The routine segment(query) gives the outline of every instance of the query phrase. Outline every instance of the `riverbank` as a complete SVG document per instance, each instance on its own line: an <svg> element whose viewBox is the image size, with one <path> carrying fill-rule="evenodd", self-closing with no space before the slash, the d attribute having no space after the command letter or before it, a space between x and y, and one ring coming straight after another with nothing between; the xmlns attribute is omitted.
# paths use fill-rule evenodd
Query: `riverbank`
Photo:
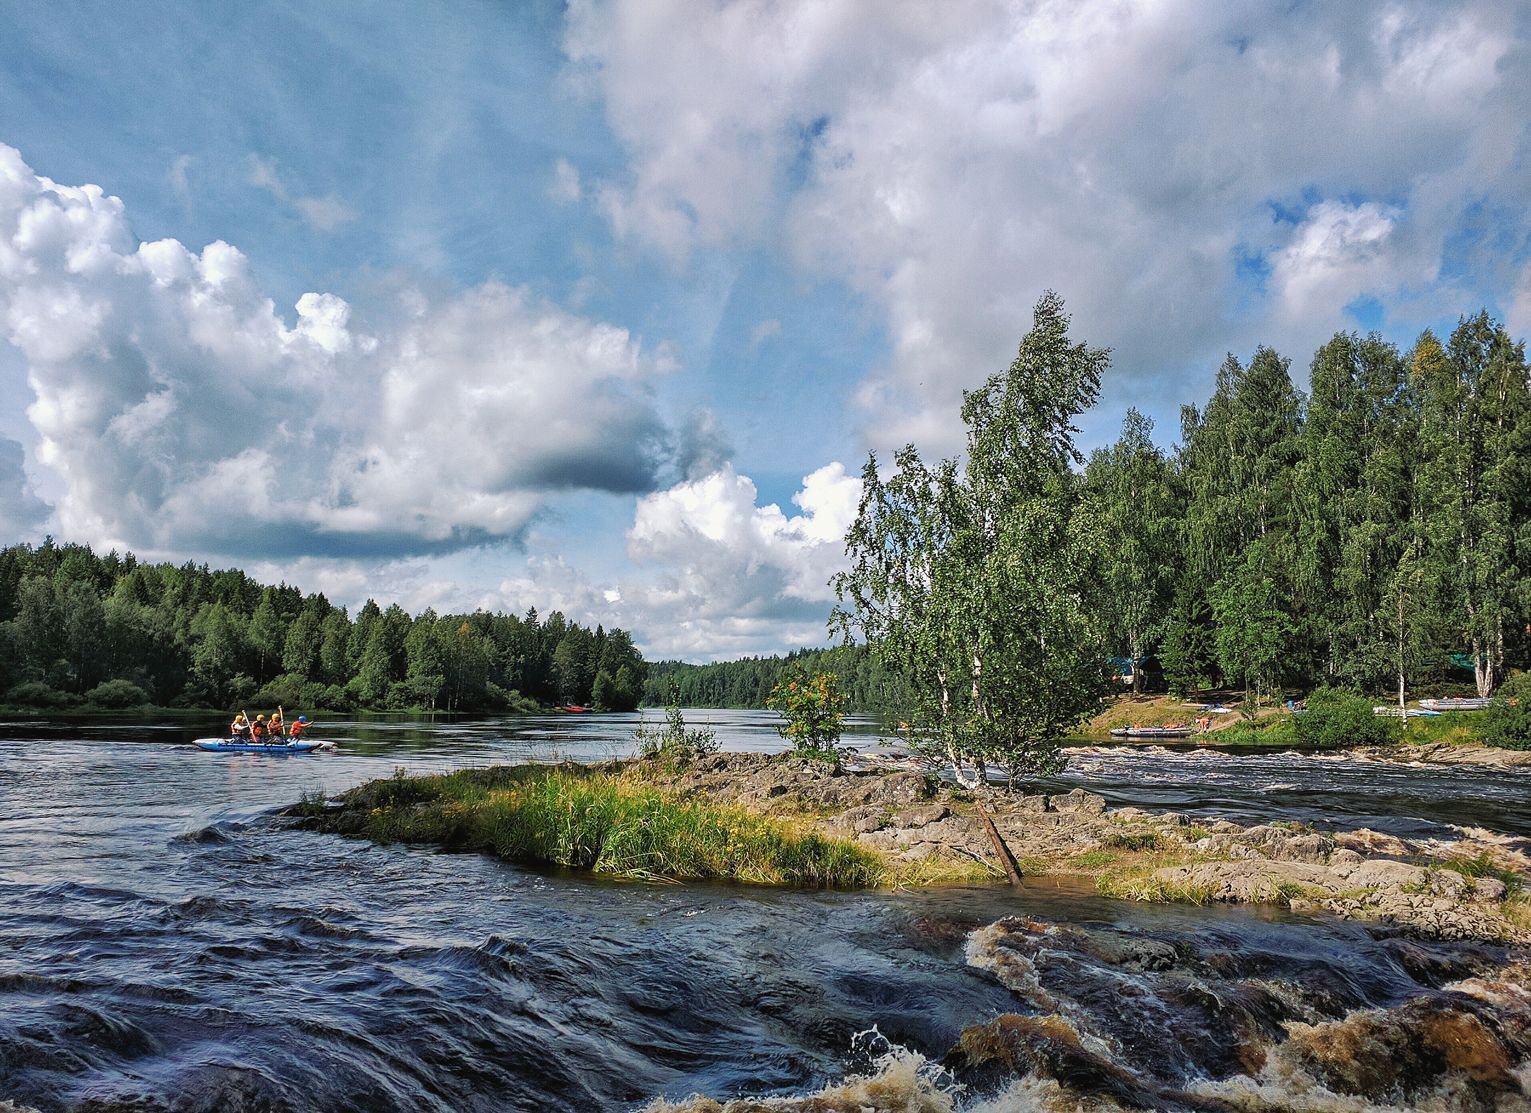
<svg viewBox="0 0 1531 1113"><path fill-rule="evenodd" d="M1531 854L1523 841L1463 833L1458 839L1409 840L1367 829L1334 832L1278 823L1244 826L1225 820L1193 822L1181 813L1107 807L1105 798L1078 789L1052 796L985 791L980 799L915 769L853 773L821 762L785 755L719 753L681 764L660 760L610 762L597 767L563 767L562 776L622 786L625 792L654 794L649 815L702 807L724 816L723 829L747 816L787 825L781 830L824 839L824 847L852 846L877 857L881 870L856 870L832 881L825 875L780 879L785 884L920 885L1006 876L978 813L981 802L1025 875L1088 876L1101 893L1130 900L1262 904L1385 924L1425 938L1531 941ZM598 844L602 838L630 839L619 825L577 856L538 850L488 834L486 815L515 809L510 788L548 779L548 766L491 768L428 778L398 778L366 784L328 803L312 799L293 813L314 829L392 841L425 842L454 849L482 849L515 860L616 872ZM723 865L708 872L666 872L663 856L636 868L657 877L747 877ZM570 797L559 803L566 827L584 824L589 807Z"/></svg>

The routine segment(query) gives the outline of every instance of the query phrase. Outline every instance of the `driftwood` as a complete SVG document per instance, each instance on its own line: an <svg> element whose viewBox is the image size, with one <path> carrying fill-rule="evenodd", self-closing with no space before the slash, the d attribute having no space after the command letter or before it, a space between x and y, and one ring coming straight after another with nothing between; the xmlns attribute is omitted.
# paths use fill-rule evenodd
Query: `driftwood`
<svg viewBox="0 0 1531 1113"><path fill-rule="evenodd" d="M978 800L977 807L978 814L1001 862L1012 886L1018 888L1022 886L1022 875L1017 861L995 826L986 808Z"/></svg>

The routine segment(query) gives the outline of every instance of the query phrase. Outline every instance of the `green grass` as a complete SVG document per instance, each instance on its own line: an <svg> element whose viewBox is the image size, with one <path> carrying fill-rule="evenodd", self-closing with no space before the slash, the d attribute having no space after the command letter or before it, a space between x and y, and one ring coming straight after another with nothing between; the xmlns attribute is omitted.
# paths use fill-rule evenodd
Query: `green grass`
<svg viewBox="0 0 1531 1113"><path fill-rule="evenodd" d="M426 843L449 849L488 852L513 861L632 877L677 880L730 879L754 884L852 888L882 885L889 877L880 857L847 841L829 838L739 808L680 801L618 775L571 766L467 770L445 775L411 777L403 774L364 785L341 797L345 807L327 814L306 801L293 810L315 829L366 837L378 842Z"/></svg>
<svg viewBox="0 0 1531 1113"><path fill-rule="evenodd" d="M1290 715L1278 718L1260 720L1252 723L1242 722L1202 737L1198 740L1221 746L1254 747L1276 747L1287 748L1300 744Z"/></svg>
<svg viewBox="0 0 1531 1113"><path fill-rule="evenodd" d="M1100 869L1114 864L1118 861L1119 855L1111 850L1103 849L1098 849L1085 852L1078 855L1071 861L1076 868L1088 870Z"/></svg>
<svg viewBox="0 0 1531 1113"><path fill-rule="evenodd" d="M1161 844L1160 836L1153 831L1139 832L1111 831L1103 839L1105 847L1133 851L1157 850Z"/></svg>
<svg viewBox="0 0 1531 1113"><path fill-rule="evenodd" d="M1477 728L1483 712L1448 712L1437 716L1410 715L1405 725L1402 740L1403 744L1418 745L1442 743L1456 745L1485 744Z"/></svg>
<svg viewBox="0 0 1531 1113"><path fill-rule="evenodd" d="M1471 879L1486 878L1496 878L1504 884L1507 898L1517 895L1526 888L1526 879L1517 872L1498 866L1486 851L1474 857L1457 857L1440 860L1432 865L1457 872Z"/></svg>
<svg viewBox="0 0 1531 1113"><path fill-rule="evenodd" d="M1183 903L1203 905L1213 902L1214 887L1209 884L1188 880L1171 881L1155 876L1151 868L1117 875L1104 875L1098 878L1096 884L1097 890L1104 896L1141 902L1160 903Z"/></svg>

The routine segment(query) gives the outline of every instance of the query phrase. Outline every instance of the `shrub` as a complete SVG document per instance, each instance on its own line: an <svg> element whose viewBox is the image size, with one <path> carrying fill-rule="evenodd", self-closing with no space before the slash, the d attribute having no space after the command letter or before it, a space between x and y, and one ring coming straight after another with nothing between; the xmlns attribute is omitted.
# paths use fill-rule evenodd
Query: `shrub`
<svg viewBox="0 0 1531 1113"><path fill-rule="evenodd" d="M6 702L14 705L41 708L64 708L77 705L81 698L71 693L60 691L41 681L28 681L11 688L6 695Z"/></svg>
<svg viewBox="0 0 1531 1113"><path fill-rule="evenodd" d="M1293 718L1298 740L1305 745L1331 747L1381 745L1389 745L1400 741L1403 726L1396 718L1374 714L1372 701L1354 691L1321 686L1308 697L1306 710Z"/></svg>
<svg viewBox="0 0 1531 1113"><path fill-rule="evenodd" d="M715 731L709 728L687 729L680 706L672 704L666 710L666 725L663 729L641 724L633 731L640 757L647 759L664 757L684 762L716 752L718 748Z"/></svg>
<svg viewBox="0 0 1531 1113"><path fill-rule="evenodd" d="M791 743L796 752L817 757L833 757L842 731L844 696L838 691L836 675L822 671L811 675L796 671L774 686L766 701L766 706L778 712L783 717L777 731Z"/></svg>
<svg viewBox="0 0 1531 1113"><path fill-rule="evenodd" d="M1483 739L1490 745L1502 748L1520 750L1531 749L1531 673L1521 673L1512 677L1501 686L1490 706L1482 714Z"/></svg>
<svg viewBox="0 0 1531 1113"><path fill-rule="evenodd" d="M85 694L85 701L98 707L114 709L141 706L150 702L148 694L138 685L123 679L114 679L103 682Z"/></svg>

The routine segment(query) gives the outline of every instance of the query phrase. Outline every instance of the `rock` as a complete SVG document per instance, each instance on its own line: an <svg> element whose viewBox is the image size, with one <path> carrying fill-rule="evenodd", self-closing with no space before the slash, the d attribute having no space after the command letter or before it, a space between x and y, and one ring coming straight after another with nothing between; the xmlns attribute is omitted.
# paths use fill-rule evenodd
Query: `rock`
<svg viewBox="0 0 1531 1113"><path fill-rule="evenodd" d="M1098 815L1104 813L1106 806L1105 797L1087 792L1082 789L1077 788L1066 794L1048 797L1049 806L1052 810L1060 812L1079 812Z"/></svg>
<svg viewBox="0 0 1531 1113"><path fill-rule="evenodd" d="M891 825L906 828L921 828L945 818L952 813L945 805L932 804L921 807L906 809L895 814L890 821Z"/></svg>
<svg viewBox="0 0 1531 1113"><path fill-rule="evenodd" d="M1384 859L1372 859L1334 871L1352 888L1398 889L1422 887L1426 886L1426 870L1421 867Z"/></svg>
<svg viewBox="0 0 1531 1113"><path fill-rule="evenodd" d="M1504 882L1496 878L1478 878L1473 882L1474 894L1477 899L1493 901L1498 901L1504 899L1507 889Z"/></svg>
<svg viewBox="0 0 1531 1113"><path fill-rule="evenodd" d="M1127 932L1108 929L1095 929L1086 932L1085 950L1107 963L1132 971L1156 971L1168 969L1176 965L1178 958L1175 948L1168 943Z"/></svg>

